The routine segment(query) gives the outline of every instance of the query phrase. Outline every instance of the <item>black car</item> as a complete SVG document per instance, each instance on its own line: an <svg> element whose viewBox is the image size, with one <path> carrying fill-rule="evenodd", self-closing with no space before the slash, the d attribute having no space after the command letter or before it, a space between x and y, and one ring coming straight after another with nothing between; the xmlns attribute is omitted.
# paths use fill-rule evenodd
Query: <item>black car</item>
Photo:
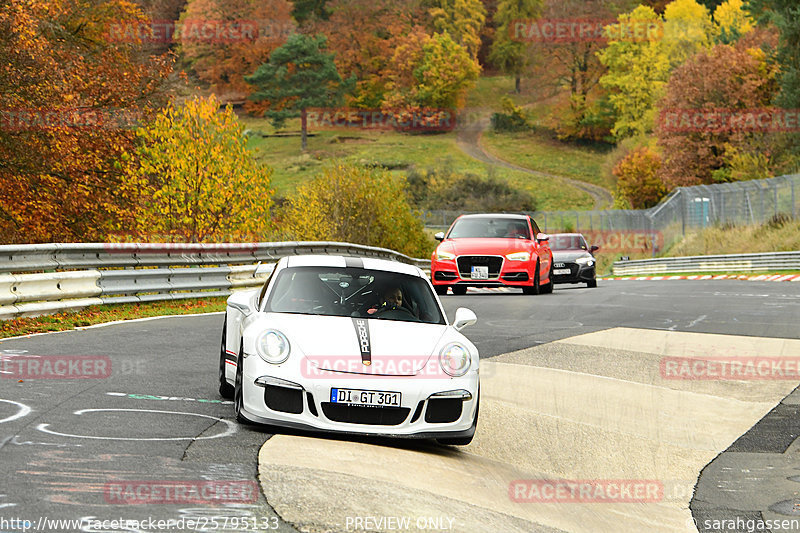
<svg viewBox="0 0 800 533"><path fill-rule="evenodd" d="M597 286L595 265L596 261L592 253L599 248L595 246L588 246L584 237L578 233L563 233L559 234L552 234L550 240L550 247L553 253L553 283L557 284L570 283L586 283L588 287L593 288Z"/></svg>

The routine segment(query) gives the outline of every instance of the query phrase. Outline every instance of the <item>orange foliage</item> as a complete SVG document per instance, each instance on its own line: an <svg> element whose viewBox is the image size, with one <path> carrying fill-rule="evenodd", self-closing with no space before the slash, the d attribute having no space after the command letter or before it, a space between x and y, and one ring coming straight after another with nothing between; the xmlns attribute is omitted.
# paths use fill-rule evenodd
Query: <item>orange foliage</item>
<svg viewBox="0 0 800 533"><path fill-rule="evenodd" d="M16 0L0 10L0 222L0 241L8 243L55 241L97 240L105 237L117 203L115 192L120 176L117 159L134 142L132 123L147 117L153 108L163 103L163 81L171 70L171 61L167 56L150 57L142 53L141 42L110 43L105 40L109 24L123 22L142 24L145 19L136 6L124 0L111 0L102 4L87 0Z"/></svg>
<svg viewBox="0 0 800 533"><path fill-rule="evenodd" d="M183 29L177 37L183 57L200 79L210 84L212 89L224 102L244 101L253 88L244 81L244 77L253 73L257 67L268 60L271 52L284 43L295 27L291 14L292 5L286 0L189 0L180 20ZM246 107L251 110L260 109L252 102L247 101Z"/></svg>
<svg viewBox="0 0 800 533"><path fill-rule="evenodd" d="M381 106L386 88L388 69L397 48L407 39L419 39L426 16L425 10L417 4L390 0L336 0L328 4L331 14L328 20L315 22L312 33L324 33L328 38L328 49L335 53L335 62L338 70L345 79L355 74L358 79L353 107L376 108Z"/></svg>

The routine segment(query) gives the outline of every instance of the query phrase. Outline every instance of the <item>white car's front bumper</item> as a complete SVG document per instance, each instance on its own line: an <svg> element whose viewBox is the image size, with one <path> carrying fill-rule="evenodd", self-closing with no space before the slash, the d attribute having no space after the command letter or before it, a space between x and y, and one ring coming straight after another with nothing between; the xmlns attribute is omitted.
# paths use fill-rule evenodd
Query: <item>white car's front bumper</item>
<svg viewBox="0 0 800 533"><path fill-rule="evenodd" d="M335 372L323 372L314 376L302 376L290 365L269 365L253 354L244 359L243 378L243 416L254 422L279 426L325 431L413 438L447 438L472 436L475 429L473 425L478 404L479 377L477 369L472 369L462 378L450 378L421 376L401 377L381 377ZM331 388L341 388L402 393L400 408L380 407L352 407L330 402Z"/></svg>

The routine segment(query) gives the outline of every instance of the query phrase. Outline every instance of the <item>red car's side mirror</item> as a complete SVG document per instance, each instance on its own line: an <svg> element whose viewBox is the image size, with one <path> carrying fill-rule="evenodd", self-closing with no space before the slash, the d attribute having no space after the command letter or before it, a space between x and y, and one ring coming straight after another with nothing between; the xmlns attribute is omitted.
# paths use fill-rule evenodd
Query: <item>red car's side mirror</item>
<svg viewBox="0 0 800 533"><path fill-rule="evenodd" d="M547 242L549 241L550 237L548 234L542 233L538 233L536 237L536 239L538 243Z"/></svg>

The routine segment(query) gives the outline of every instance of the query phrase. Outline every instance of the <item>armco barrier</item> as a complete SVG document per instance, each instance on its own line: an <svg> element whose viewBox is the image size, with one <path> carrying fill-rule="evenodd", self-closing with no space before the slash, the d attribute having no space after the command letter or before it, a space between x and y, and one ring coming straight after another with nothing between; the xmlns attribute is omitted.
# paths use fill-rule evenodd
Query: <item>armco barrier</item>
<svg viewBox="0 0 800 533"><path fill-rule="evenodd" d="M641 275L667 273L692 272L749 272L791 270L800 270L800 251L783 252L747 254L674 257L651 259L620 261L614 263L612 269L614 275Z"/></svg>
<svg viewBox="0 0 800 533"><path fill-rule="evenodd" d="M429 269L430 260L412 258L388 249L339 242L280 242L276 243L227 243L221 244L143 243L58 243L34 245L0 245L0 319L37 315L110 303L130 303L190 298L225 296L233 290L260 287L271 271L271 266L282 257L303 254L330 254L379 258L398 261Z"/></svg>

